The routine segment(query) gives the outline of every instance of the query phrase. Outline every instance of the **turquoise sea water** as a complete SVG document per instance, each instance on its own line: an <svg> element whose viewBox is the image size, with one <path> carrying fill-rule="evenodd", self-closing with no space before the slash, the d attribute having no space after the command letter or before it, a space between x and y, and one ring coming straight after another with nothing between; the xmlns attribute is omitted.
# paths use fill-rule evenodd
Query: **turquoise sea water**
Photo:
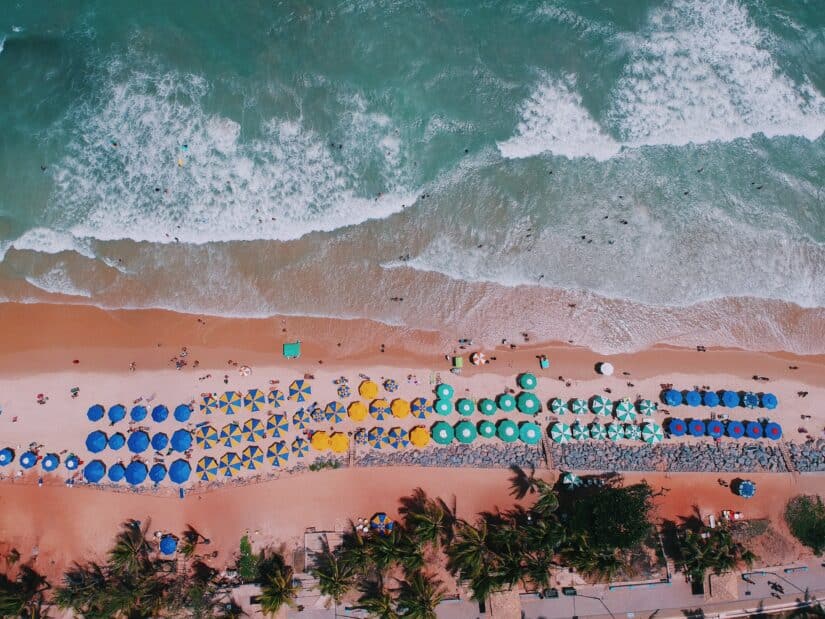
<svg viewBox="0 0 825 619"><path fill-rule="evenodd" d="M304 314L369 318L416 327L460 330L482 325L491 338L518 327L608 350L632 349L657 341L717 343L815 352L825 350L825 17L820 1L476 2L224 2L197 0L142 2L4 2L0 16L0 299L61 300L115 307L156 307L228 315Z"/></svg>

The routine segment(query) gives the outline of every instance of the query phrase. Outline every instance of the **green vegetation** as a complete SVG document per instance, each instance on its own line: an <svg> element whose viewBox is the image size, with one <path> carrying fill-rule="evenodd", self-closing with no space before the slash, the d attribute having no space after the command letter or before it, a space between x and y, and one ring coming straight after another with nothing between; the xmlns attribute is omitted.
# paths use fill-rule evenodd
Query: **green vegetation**
<svg viewBox="0 0 825 619"><path fill-rule="evenodd" d="M712 529L704 529L700 531L684 531L679 540L679 555L677 564L680 569L689 575L694 582L702 582L707 571L712 571L716 574L730 571L742 564L751 566L756 557L752 552L748 550L740 543L734 541L730 530L724 524Z"/></svg>
<svg viewBox="0 0 825 619"><path fill-rule="evenodd" d="M246 534L240 539L240 547L239 556L237 560L237 570L240 578L245 582L255 582L258 572L258 558L254 555L251 544Z"/></svg>
<svg viewBox="0 0 825 619"><path fill-rule="evenodd" d="M825 505L819 496L800 495L790 500L786 506L785 519L793 535L803 544L808 547L818 556L825 552Z"/></svg>
<svg viewBox="0 0 825 619"><path fill-rule="evenodd" d="M341 466L341 462L337 460L317 460L308 466L309 470L312 471L320 471L326 469L339 469Z"/></svg>

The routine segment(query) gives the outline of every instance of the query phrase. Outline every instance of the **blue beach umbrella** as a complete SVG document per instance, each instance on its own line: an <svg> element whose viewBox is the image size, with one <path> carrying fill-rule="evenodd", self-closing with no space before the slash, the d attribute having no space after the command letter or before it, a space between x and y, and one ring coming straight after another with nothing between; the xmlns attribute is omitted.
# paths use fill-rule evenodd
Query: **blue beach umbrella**
<svg viewBox="0 0 825 619"><path fill-rule="evenodd" d="M205 449L210 449L215 445L216 445L219 439L218 431L212 426L207 424L205 425L201 425L196 428L195 434L195 438L197 445L202 447Z"/></svg>
<svg viewBox="0 0 825 619"><path fill-rule="evenodd" d="M167 407L163 405L159 405L154 407L151 414L152 420L159 423L165 421L167 418L169 413Z"/></svg>
<svg viewBox="0 0 825 619"><path fill-rule="evenodd" d="M132 433L127 440L127 445L130 451L134 453L141 453L149 447L150 442L149 435L144 431L140 430Z"/></svg>
<svg viewBox="0 0 825 619"><path fill-rule="evenodd" d="M761 397L761 406L767 409L772 410L776 408L778 404L778 400L776 396L772 393L763 393Z"/></svg>
<svg viewBox="0 0 825 619"><path fill-rule="evenodd" d="M167 534L162 536L160 542L159 547L161 553L167 555L171 555L176 552L178 541L172 536Z"/></svg>
<svg viewBox="0 0 825 619"><path fill-rule="evenodd" d="M148 474L148 470L146 464L141 461L137 460L132 462L126 467L125 478L128 483L132 485L137 485L144 482Z"/></svg>
<svg viewBox="0 0 825 619"><path fill-rule="evenodd" d="M66 459L64 463L66 468L69 470L76 470L79 465L79 460L77 456L71 453Z"/></svg>
<svg viewBox="0 0 825 619"><path fill-rule="evenodd" d="M782 430L781 426L777 423L773 422L768 422L764 428L764 435L768 438L772 440L778 440L782 438Z"/></svg>
<svg viewBox="0 0 825 619"><path fill-rule="evenodd" d="M138 422L143 421L148 415L147 407L140 405L133 407L130 412L130 417L133 421Z"/></svg>
<svg viewBox="0 0 825 619"><path fill-rule="evenodd" d="M188 404L180 404L175 408L173 416L175 420L181 423L187 422L191 415L192 410Z"/></svg>
<svg viewBox="0 0 825 619"><path fill-rule="evenodd" d="M740 400L739 396L736 392L727 390L722 393L722 403L725 407L732 408L738 407L740 404Z"/></svg>
<svg viewBox="0 0 825 619"><path fill-rule="evenodd" d="M200 481L210 481L215 479L218 473L218 464L214 457L206 456L197 461L196 472Z"/></svg>
<svg viewBox="0 0 825 619"><path fill-rule="evenodd" d="M306 401L307 397L311 395L311 385L307 380L301 379L296 379L290 385L288 398L298 402Z"/></svg>
<svg viewBox="0 0 825 619"><path fill-rule="evenodd" d="M687 425L682 419L676 418L670 418L668 425L668 429L671 435L677 437L684 436L687 431Z"/></svg>
<svg viewBox="0 0 825 619"><path fill-rule="evenodd" d="M689 432L691 436L698 437L703 437L706 433L706 427L705 423L701 420L697 419L692 419L689 424Z"/></svg>
<svg viewBox="0 0 825 619"><path fill-rule="evenodd" d="M119 482L124 478L125 474L125 468L122 463L119 462L114 464L109 467L107 475L110 481L115 483Z"/></svg>
<svg viewBox="0 0 825 619"><path fill-rule="evenodd" d="M702 401L702 397L700 393L696 390L689 390L685 395L685 401L688 406L695 407L701 405Z"/></svg>
<svg viewBox="0 0 825 619"><path fill-rule="evenodd" d="M213 414L218 408L218 403L215 397L211 394L205 394L202 399L200 403L200 408L201 412L207 415Z"/></svg>
<svg viewBox="0 0 825 619"><path fill-rule="evenodd" d="M737 486L736 491L738 495L744 498L751 498L755 495L756 489L756 485L753 481L747 480L742 480Z"/></svg>
<svg viewBox="0 0 825 619"><path fill-rule="evenodd" d="M706 425L706 429L707 435L715 439L723 436L724 432L724 426L720 421L716 420L709 420Z"/></svg>
<svg viewBox="0 0 825 619"><path fill-rule="evenodd" d="M426 398L419 397L412 400L411 405L411 413L415 418L424 419L433 413L433 408Z"/></svg>
<svg viewBox="0 0 825 619"><path fill-rule="evenodd" d="M41 462L41 466L44 471L49 472L56 470L58 468L60 461L59 457L55 453L50 453L45 456Z"/></svg>
<svg viewBox="0 0 825 619"><path fill-rule="evenodd" d="M748 408L753 408L757 407L759 403L759 399L757 395L753 392L749 392L744 395L743 402L744 406Z"/></svg>
<svg viewBox="0 0 825 619"><path fill-rule="evenodd" d="M267 459L273 467L281 467L287 464L289 455L289 451L284 441L280 441L274 443L268 447L266 455Z"/></svg>
<svg viewBox="0 0 825 619"><path fill-rule="evenodd" d="M178 429L173 434L170 441L170 445L173 450L179 452L184 452L192 446L192 435L187 429Z"/></svg>
<svg viewBox="0 0 825 619"><path fill-rule="evenodd" d="M166 478L167 470L163 464L157 463L150 468L149 473L149 477L152 482L157 483L161 481Z"/></svg>
<svg viewBox="0 0 825 619"><path fill-rule="evenodd" d="M103 462L99 460L93 460L84 467L83 475L86 480L92 483L97 483L101 481L106 472L106 468Z"/></svg>
<svg viewBox="0 0 825 619"><path fill-rule="evenodd" d="M224 476L228 477L232 477L234 473L240 471L242 467L242 461L236 452L226 452L219 458L219 471L223 473Z"/></svg>
<svg viewBox="0 0 825 619"><path fill-rule="evenodd" d="M663 400L666 405L673 407L681 405L683 400L681 392L674 389L668 389L663 396Z"/></svg>
<svg viewBox="0 0 825 619"><path fill-rule="evenodd" d="M267 398L270 405L274 408L279 408L285 402L285 397L282 391L278 389L271 389L268 394Z"/></svg>
<svg viewBox="0 0 825 619"><path fill-rule="evenodd" d="M228 415L233 415L243 408L243 394L236 391L226 391L219 396L218 401L218 410Z"/></svg>
<svg viewBox="0 0 825 619"><path fill-rule="evenodd" d="M289 423L285 415L278 413L276 413L269 416L267 420L265 429L267 436L274 438L282 438L289 430Z"/></svg>
<svg viewBox="0 0 825 619"><path fill-rule="evenodd" d="M308 441L299 437L294 439L291 445L291 450L294 455L299 458L303 458L309 451L310 447Z"/></svg>
<svg viewBox="0 0 825 619"><path fill-rule="evenodd" d="M182 484L189 480L191 473L191 466L189 462L183 459L177 459L169 466L169 478L173 483Z"/></svg>
<svg viewBox="0 0 825 619"><path fill-rule="evenodd" d="M102 451L106 448L108 442L107 435L103 432L99 430L95 430L88 435L85 442L86 449L92 453L98 453Z"/></svg>
<svg viewBox="0 0 825 619"><path fill-rule="evenodd" d="M254 418L245 419L241 429L242 437L248 442L254 442L258 438L265 438L266 434L266 429L264 424L260 419Z"/></svg>
<svg viewBox="0 0 825 619"><path fill-rule="evenodd" d="M258 412L264 409L267 404L267 395L259 389L255 388L256 389L250 389L244 396L244 406L248 408L252 412Z"/></svg>
<svg viewBox="0 0 825 619"><path fill-rule="evenodd" d="M108 412L108 416L111 422L114 423L118 422L124 419L126 415L126 410L124 406L120 404L117 404L109 408Z"/></svg>
<svg viewBox="0 0 825 619"><path fill-rule="evenodd" d="M717 407L720 403L720 399L717 393L713 391L705 391L703 395L703 402L705 406L712 407Z"/></svg>
<svg viewBox="0 0 825 619"><path fill-rule="evenodd" d="M37 457L35 453L31 451L27 451L20 456L19 462L21 466L25 469L31 468L35 465L37 461Z"/></svg>
<svg viewBox="0 0 825 619"><path fill-rule="evenodd" d="M328 422L335 424L343 422L347 416L347 410L343 403L339 401L331 401L325 406L324 413Z"/></svg>
<svg viewBox="0 0 825 619"><path fill-rule="evenodd" d="M749 438L756 439L761 438L763 433L762 425L755 421L751 421L746 423L746 434Z"/></svg>
<svg viewBox="0 0 825 619"><path fill-rule="evenodd" d="M14 459L14 451L10 448L7 447L0 450L0 466L5 466L11 463Z"/></svg>
<svg viewBox="0 0 825 619"><path fill-rule="evenodd" d="M95 404L88 409L87 413L87 417L89 421L96 422L102 419L104 415L104 407L99 404Z"/></svg>
<svg viewBox="0 0 825 619"><path fill-rule="evenodd" d="M152 449L156 451L162 450L166 448L168 444L168 437L166 433L162 432L157 432L159 433L154 434L151 440Z"/></svg>
<svg viewBox="0 0 825 619"><path fill-rule="evenodd" d="M304 430L309 424L311 420L309 413L305 410L301 408L293 414L292 419L292 424L300 430Z"/></svg>
<svg viewBox="0 0 825 619"><path fill-rule="evenodd" d="M118 450L124 447L126 441L125 437L122 433L118 432L111 435L108 439L108 445L109 449L114 450Z"/></svg>
<svg viewBox="0 0 825 619"><path fill-rule="evenodd" d="M745 427L743 423L735 420L732 420L727 422L726 432L729 437L736 439L742 438L745 433Z"/></svg>
<svg viewBox="0 0 825 619"><path fill-rule="evenodd" d="M368 432L367 439L369 445L376 449L380 449L384 446L389 444L389 439L383 427L376 426L371 428Z"/></svg>

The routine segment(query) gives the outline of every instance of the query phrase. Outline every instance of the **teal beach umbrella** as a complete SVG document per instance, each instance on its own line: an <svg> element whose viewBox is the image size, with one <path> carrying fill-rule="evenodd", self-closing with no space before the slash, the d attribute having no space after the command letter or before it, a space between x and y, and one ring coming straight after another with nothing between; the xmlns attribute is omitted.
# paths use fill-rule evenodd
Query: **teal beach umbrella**
<svg viewBox="0 0 825 619"><path fill-rule="evenodd" d="M507 443L510 443L518 439L519 433L516 423L511 420L507 419L500 421L497 428L497 434L500 440Z"/></svg>

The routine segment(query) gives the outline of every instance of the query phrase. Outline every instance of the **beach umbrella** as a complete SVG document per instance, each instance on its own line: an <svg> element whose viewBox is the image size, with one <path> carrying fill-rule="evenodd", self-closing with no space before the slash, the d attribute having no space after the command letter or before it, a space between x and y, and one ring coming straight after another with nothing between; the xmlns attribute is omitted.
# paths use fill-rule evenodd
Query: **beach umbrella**
<svg viewBox="0 0 825 619"><path fill-rule="evenodd" d="M442 421L433 425L432 430L432 437L435 442L439 444L444 445L451 443L454 439L455 436L453 428L447 423Z"/></svg>
<svg viewBox="0 0 825 619"><path fill-rule="evenodd" d="M124 447L126 441L125 437L122 433L118 432L111 435L108 439L108 445L109 449L114 450L118 450Z"/></svg>
<svg viewBox="0 0 825 619"><path fill-rule="evenodd" d="M607 436L606 430L604 426L598 422L594 422L590 424L590 438L597 440L605 440Z"/></svg>
<svg viewBox="0 0 825 619"><path fill-rule="evenodd" d="M745 427L743 423L735 420L727 421L726 431L727 429L727 435L732 438L738 439L743 437L745 433Z"/></svg>
<svg viewBox="0 0 825 619"><path fill-rule="evenodd" d="M552 440L557 443L568 443L572 438L571 428L566 424L561 422L555 422L550 428L550 435Z"/></svg>
<svg viewBox="0 0 825 619"><path fill-rule="evenodd" d="M126 469L122 463L118 462L109 467L107 474L109 480L115 483L120 482L124 478Z"/></svg>
<svg viewBox="0 0 825 619"><path fill-rule="evenodd" d="M200 405L200 409L202 413L209 415L213 414L218 408L218 402L212 394L205 394L202 398Z"/></svg>
<svg viewBox="0 0 825 619"><path fill-rule="evenodd" d="M421 419L426 419L429 415L433 413L433 408L426 398L419 397L412 400L411 405L411 412L414 417Z"/></svg>
<svg viewBox="0 0 825 619"><path fill-rule="evenodd" d="M764 436L772 440L778 440L782 438L782 428L778 423L774 422L769 422L765 424L764 431Z"/></svg>
<svg viewBox="0 0 825 619"><path fill-rule="evenodd" d="M541 430L539 426L532 422L526 422L521 424L519 431L519 436L522 442L529 445L534 445L540 442L541 438Z"/></svg>
<svg viewBox="0 0 825 619"><path fill-rule="evenodd" d="M681 405L683 401L682 394L677 390L673 389L669 389L665 391L663 396L663 400L666 405L673 407Z"/></svg>
<svg viewBox="0 0 825 619"><path fill-rule="evenodd" d="M405 429L398 427L393 427L388 431L387 436L389 446L396 449L409 447L409 440L407 431Z"/></svg>
<svg viewBox="0 0 825 619"><path fill-rule="evenodd" d="M96 422L102 419L104 415L104 407L99 404L95 404L88 409L87 413L87 417L89 421Z"/></svg>
<svg viewBox="0 0 825 619"><path fill-rule="evenodd" d="M535 375L531 373L523 373L518 377L517 381L520 388L524 390L534 390L537 385L537 379Z"/></svg>
<svg viewBox="0 0 825 619"><path fill-rule="evenodd" d="M438 399L449 400L453 397L454 393L454 389L450 384L442 383L437 386L435 392L438 398Z"/></svg>
<svg viewBox="0 0 825 619"><path fill-rule="evenodd" d="M393 522L385 513L381 512L374 515L370 520L370 529L380 534L387 535L392 531L394 524Z"/></svg>
<svg viewBox="0 0 825 619"><path fill-rule="evenodd" d="M488 398L484 398L478 401L478 408L481 413L485 415L493 415L498 408L494 400Z"/></svg>
<svg viewBox="0 0 825 619"><path fill-rule="evenodd" d="M284 414L277 413L269 416L266 423L266 435L272 438L281 438L289 431L289 423Z"/></svg>
<svg viewBox="0 0 825 619"><path fill-rule="evenodd" d="M610 399L600 395L592 397L590 408L594 414L602 416L610 416L612 413L613 403Z"/></svg>
<svg viewBox="0 0 825 619"><path fill-rule="evenodd" d="M688 406L695 407L701 405L702 401L702 397L698 390L691 390L686 392L685 397L685 401Z"/></svg>
<svg viewBox="0 0 825 619"><path fill-rule="evenodd" d="M582 485L582 481L580 477L574 473L566 472L562 477L562 484L566 486L571 489L576 488Z"/></svg>
<svg viewBox="0 0 825 619"><path fill-rule="evenodd" d="M682 419L678 418L670 418L668 422L668 429L671 435L677 437L684 436L688 430L687 425Z"/></svg>
<svg viewBox="0 0 825 619"><path fill-rule="evenodd" d="M79 460L77 456L71 453L65 460L65 467L69 470L76 470L79 465Z"/></svg>
<svg viewBox="0 0 825 619"><path fill-rule="evenodd" d="M236 452L225 452L220 458L218 462L218 469L221 474L226 477L232 477L234 473L240 471L242 467L242 461Z"/></svg>
<svg viewBox="0 0 825 619"><path fill-rule="evenodd" d="M383 386L386 391L390 393L397 391L398 387L397 383L394 379L388 378L383 382Z"/></svg>
<svg viewBox="0 0 825 619"><path fill-rule="evenodd" d="M349 438L344 432L334 432L330 437L330 449L335 453L346 453L349 449Z"/></svg>
<svg viewBox="0 0 825 619"><path fill-rule="evenodd" d="M410 441L414 447L421 448L427 446L430 441L430 435L426 428L422 426L417 426L412 428L409 434Z"/></svg>
<svg viewBox="0 0 825 619"><path fill-rule="evenodd" d="M717 393L713 391L705 391L702 397L704 405L708 407L717 407L720 403L720 399Z"/></svg>
<svg viewBox="0 0 825 619"><path fill-rule="evenodd" d="M10 448L7 447L0 450L0 466L5 466L11 463L14 459L14 451Z"/></svg>
<svg viewBox="0 0 825 619"><path fill-rule="evenodd" d="M626 424L624 427L624 434L626 439L631 440L641 440L641 428L634 424Z"/></svg>
<svg viewBox="0 0 825 619"><path fill-rule="evenodd" d="M264 454L260 447L256 445L250 445L245 447L241 455L242 461L242 465L249 470L256 470L260 464L262 464L264 460Z"/></svg>
<svg viewBox="0 0 825 619"><path fill-rule="evenodd" d="M437 399L434 403L433 407L435 412L443 416L446 416L450 414L452 410L452 406L450 401L442 399Z"/></svg>
<svg viewBox="0 0 825 619"><path fill-rule="evenodd" d="M126 468L124 479L131 485L138 485L144 482L148 474L148 469L145 463L139 460L136 460L129 463Z"/></svg>
<svg viewBox="0 0 825 619"><path fill-rule="evenodd" d="M103 432L99 430L96 430L88 434L85 443L86 449L91 453L98 453L102 451L106 448L108 442L107 435Z"/></svg>
<svg viewBox="0 0 825 619"><path fill-rule="evenodd" d="M611 376L614 372L614 368L612 364L608 362L600 362L598 366L598 370L600 374L607 376Z"/></svg>
<svg viewBox="0 0 825 619"><path fill-rule="evenodd" d="M722 393L722 403L725 407L732 408L738 407L740 404L740 400L739 396L736 392L727 390Z"/></svg>
<svg viewBox="0 0 825 619"><path fill-rule="evenodd" d="M152 436L151 445L153 450L158 451L162 450L167 447L168 443L168 437L166 433L162 432L158 432Z"/></svg>
<svg viewBox="0 0 825 619"><path fill-rule="evenodd" d="M273 388L269 391L267 399L270 405L274 408L279 408L283 403L285 399L283 392L278 389Z"/></svg>
<svg viewBox="0 0 825 619"><path fill-rule="evenodd" d="M343 400L349 398L351 395L351 390L348 384L343 384L338 386L337 391L338 397Z"/></svg>
<svg viewBox="0 0 825 619"><path fill-rule="evenodd" d="M409 416L411 411L410 403L403 399L397 398L392 401L391 405L391 409L392 413L395 418L405 418Z"/></svg>
<svg viewBox="0 0 825 619"><path fill-rule="evenodd" d="M642 439L649 444L655 444L661 442L663 439L663 434L662 429L657 423L648 422L643 425L642 430Z"/></svg>
<svg viewBox="0 0 825 619"><path fill-rule="evenodd" d="M517 409L523 413L534 415L540 411L541 407L541 403L539 399L534 393L524 391L520 393L517 398Z"/></svg>
<svg viewBox="0 0 825 619"><path fill-rule="evenodd" d="M109 420L113 423L116 423L124 419L126 415L126 410L124 406L120 404L117 404L109 408L108 413Z"/></svg>
<svg viewBox="0 0 825 619"><path fill-rule="evenodd" d="M313 422L318 423L324 422L326 418L325 414L321 408L313 404L307 409Z"/></svg>
<svg viewBox="0 0 825 619"><path fill-rule="evenodd" d="M192 435L188 430L181 428L174 432L170 440L170 445L173 450L177 452L186 452L192 445Z"/></svg>
<svg viewBox="0 0 825 619"><path fill-rule="evenodd" d="M751 392L747 392L743 398L743 402L744 406L751 409L757 407L759 403L759 398L755 393Z"/></svg>
<svg viewBox="0 0 825 619"><path fill-rule="evenodd" d="M310 423L311 421L309 413L303 409L300 409L294 413L292 417L292 424L300 430L304 430Z"/></svg>
<svg viewBox="0 0 825 619"><path fill-rule="evenodd" d="M367 433L365 428L357 428L353 436L355 443L359 445L367 445Z"/></svg>
<svg viewBox="0 0 825 619"><path fill-rule="evenodd" d="M218 443L219 437L218 431L212 425L201 425L195 431L195 440L197 445L205 449L210 449Z"/></svg>
<svg viewBox="0 0 825 619"><path fill-rule="evenodd" d="M571 401L570 408L571 412L576 415L587 414L589 410L588 404L586 400L579 398L577 398Z"/></svg>
<svg viewBox="0 0 825 619"><path fill-rule="evenodd" d="M83 475L87 482L97 483L102 480L106 472L106 468L103 462L99 460L93 460L84 466ZM21 465L22 463L22 457L21 459Z"/></svg>
<svg viewBox="0 0 825 619"><path fill-rule="evenodd" d="M585 440L590 438L590 433L589 429L586 425L576 421L571 427L571 433L573 438L577 440Z"/></svg>
<svg viewBox="0 0 825 619"><path fill-rule="evenodd" d="M279 441L271 444L267 450L266 457L269 463L274 467L281 467L287 464L289 455L289 451L284 441Z"/></svg>
<svg viewBox="0 0 825 619"><path fill-rule="evenodd" d="M34 452L30 451L25 451L20 457L19 462L21 466L25 469L32 468L36 464L37 460L37 456Z"/></svg>
<svg viewBox="0 0 825 619"><path fill-rule="evenodd" d="M491 438L495 437L496 433L496 428L495 424L488 420L484 420L479 423L477 427L478 433L481 437L486 438Z"/></svg>
<svg viewBox="0 0 825 619"><path fill-rule="evenodd" d="M290 385L288 398L297 402L304 402L311 394L311 385L307 380L301 379L293 381Z"/></svg>
<svg viewBox="0 0 825 619"><path fill-rule="evenodd" d="M745 430L748 438L755 439L761 438L763 434L763 428L758 422L752 421L751 422L747 422Z"/></svg>
<svg viewBox="0 0 825 619"><path fill-rule="evenodd" d="M233 415L243 407L243 395L237 391L226 391L219 396L218 401L218 410L228 415Z"/></svg>
<svg viewBox="0 0 825 619"><path fill-rule="evenodd" d="M210 481L215 479L218 473L218 464L214 457L209 456L205 456L200 458L196 466L196 474L201 481Z"/></svg>
<svg viewBox="0 0 825 619"><path fill-rule="evenodd" d="M153 421L159 423L164 421L167 419L169 412L167 407L163 405L157 405L152 410L151 417Z"/></svg>
<svg viewBox="0 0 825 619"><path fill-rule="evenodd" d="M619 421L626 422L633 422L636 418L636 412L635 407L629 399L623 399L618 402L615 408L616 417Z"/></svg>
<svg viewBox="0 0 825 619"><path fill-rule="evenodd" d="M142 421L147 417L148 411L146 407L141 405L138 405L131 408L130 417L132 421L138 422Z"/></svg>
<svg viewBox="0 0 825 619"><path fill-rule="evenodd" d="M504 419L499 422L497 428L497 435L500 440L506 443L511 443L517 440L519 436L518 426L515 422L509 419Z"/></svg>
<svg viewBox="0 0 825 619"><path fill-rule="evenodd" d="M267 396L261 389L254 388L247 391L247 392L244 396L244 406L252 412L258 412L264 409L267 404Z"/></svg>
<svg viewBox="0 0 825 619"><path fill-rule="evenodd" d="M747 499L751 498L755 495L756 491L756 486L755 482L748 480L741 480L737 485L736 489L736 493L740 496Z"/></svg>
<svg viewBox="0 0 825 619"><path fill-rule="evenodd" d="M331 401L325 406L324 413L327 421L331 423L338 423L343 422L347 415L347 411L343 403L336 401Z"/></svg>
<svg viewBox="0 0 825 619"><path fill-rule="evenodd" d="M367 441L370 446L376 449L381 449L383 446L388 445L389 441L385 431L383 427L371 427L367 434Z"/></svg>
<svg viewBox="0 0 825 619"><path fill-rule="evenodd" d="M49 453L43 458L41 462L41 466L44 471L49 472L56 470L59 466L60 460L57 454Z"/></svg>
<svg viewBox="0 0 825 619"><path fill-rule="evenodd" d="M563 399L559 398L554 398L550 404L550 408L553 413L557 415L563 415L568 412L568 408L566 403Z"/></svg>
<svg viewBox="0 0 825 619"><path fill-rule="evenodd" d="M472 415L475 409L475 406L472 400L465 398L463 398L458 400L456 404L456 408L459 414L463 416L467 416Z"/></svg>
<svg viewBox="0 0 825 619"><path fill-rule="evenodd" d="M501 411L508 412L513 411L516 407L516 401L515 397L508 393L505 393L498 396L497 401L498 406Z"/></svg>
<svg viewBox="0 0 825 619"><path fill-rule="evenodd" d="M171 555L175 553L177 548L177 540L172 536L167 534L162 536L159 544L160 552L165 555Z"/></svg>
<svg viewBox="0 0 825 619"><path fill-rule="evenodd" d="M266 430L262 421L257 418L250 418L245 420L242 427L242 434L244 439L248 442L253 442L258 438L265 438L266 434Z"/></svg>
<svg viewBox="0 0 825 619"><path fill-rule="evenodd" d="M368 400L372 400L376 398L378 394L379 389L377 384L373 381L369 380L365 380L360 383L358 390L361 397Z"/></svg>
<svg viewBox="0 0 825 619"><path fill-rule="evenodd" d="M159 483L161 481L166 478L167 471L166 467L160 463L155 463L150 469L148 475L150 480L155 483Z"/></svg>
<svg viewBox="0 0 825 619"><path fill-rule="evenodd" d="M761 396L761 406L767 409L772 410L776 408L778 404L778 400L776 396L772 393L763 393Z"/></svg>
<svg viewBox="0 0 825 619"><path fill-rule="evenodd" d="M689 433L694 437L703 437L706 433L706 427L705 423L701 420L697 419L693 419L689 422L688 427Z"/></svg>
<svg viewBox="0 0 825 619"><path fill-rule="evenodd" d="M173 415L174 419L180 423L184 423L189 420L191 415L192 411L191 407L187 404L179 404L175 409Z"/></svg>
<svg viewBox="0 0 825 619"><path fill-rule="evenodd" d="M466 420L456 424L454 430L454 435L457 441L464 444L472 443L477 437L478 433L473 423Z"/></svg>
<svg viewBox="0 0 825 619"><path fill-rule="evenodd" d="M706 424L706 429L707 435L715 439L723 436L724 432L724 426L720 421L716 420L709 420Z"/></svg>
<svg viewBox="0 0 825 619"><path fill-rule="evenodd" d="M377 420L381 421L387 418L391 415L391 409L389 403L384 399L376 399L371 402L369 409L371 416Z"/></svg>
<svg viewBox="0 0 825 619"><path fill-rule="evenodd" d="M223 426L220 433L220 442L227 447L231 447L240 443L242 439L242 432L240 426L234 421Z"/></svg>
<svg viewBox="0 0 825 619"><path fill-rule="evenodd" d="M350 403L347 410L348 415L352 421L359 422L363 421L366 417L368 412L365 403L358 401Z"/></svg>
<svg viewBox="0 0 825 619"><path fill-rule="evenodd" d="M607 435L608 439L615 442L624 438L624 429L622 425L615 422L610 422L606 427Z"/></svg>
<svg viewBox="0 0 825 619"><path fill-rule="evenodd" d="M317 431L312 433L310 440L311 447L315 450L322 452L328 450L330 446L329 435L324 431Z"/></svg>
<svg viewBox="0 0 825 619"><path fill-rule="evenodd" d="M654 415L657 411L657 404L651 400L647 399L643 399L637 404L637 408L639 413L645 416L650 416Z"/></svg>
<svg viewBox="0 0 825 619"><path fill-rule="evenodd" d="M149 448L150 442L149 435L145 431L139 430L132 433L127 440L127 445L130 451L134 453L141 453Z"/></svg>
<svg viewBox="0 0 825 619"><path fill-rule="evenodd" d="M178 459L173 461L169 468L169 478L173 483L182 484L189 480L191 473L191 466L187 460L182 459Z"/></svg>

